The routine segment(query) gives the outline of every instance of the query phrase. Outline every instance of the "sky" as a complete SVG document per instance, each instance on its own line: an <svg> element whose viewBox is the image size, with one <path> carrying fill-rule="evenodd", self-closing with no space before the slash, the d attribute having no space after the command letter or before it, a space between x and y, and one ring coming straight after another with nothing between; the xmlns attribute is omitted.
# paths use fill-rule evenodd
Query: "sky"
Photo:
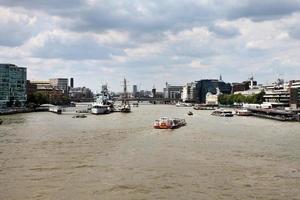
<svg viewBox="0 0 300 200"><path fill-rule="evenodd" d="M276 78L280 77L286 80L300 79L300 0L169 0L53 0L49 1L35 0L0 0L0 63L10 63L27 67L28 80L45 80L58 77L74 78L75 86L85 86L90 88L94 91L100 91L101 85L107 83L111 91L121 91L122 80L125 76L130 85L138 85L138 89L149 90L154 86L161 92L166 82L173 85L182 85L186 83L206 78L218 78L221 74L225 82L237 82L246 80L253 74L258 82L264 84L273 82Z"/></svg>

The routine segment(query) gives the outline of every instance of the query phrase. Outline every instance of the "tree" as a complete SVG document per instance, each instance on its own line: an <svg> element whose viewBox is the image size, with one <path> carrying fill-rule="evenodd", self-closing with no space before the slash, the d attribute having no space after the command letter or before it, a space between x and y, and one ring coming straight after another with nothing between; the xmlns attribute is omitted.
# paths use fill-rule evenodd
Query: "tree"
<svg viewBox="0 0 300 200"><path fill-rule="evenodd" d="M220 95L218 99L220 104L225 105L232 105L235 103L248 103L259 104L263 103L264 99L265 92L263 91L258 94L254 94L249 96L247 96L240 94L232 94L228 95L224 94Z"/></svg>
<svg viewBox="0 0 300 200"><path fill-rule="evenodd" d="M36 103L40 105L43 104L49 103L49 98L47 94L40 92L38 92L34 95L36 95L35 97Z"/></svg>
<svg viewBox="0 0 300 200"><path fill-rule="evenodd" d="M261 91L260 93L256 95L256 97L257 103L262 104L264 101L264 95L266 94L265 91Z"/></svg>
<svg viewBox="0 0 300 200"><path fill-rule="evenodd" d="M27 103L28 104L34 104L39 105L47 103L49 103L49 100L48 95L42 92L36 92L28 96Z"/></svg>

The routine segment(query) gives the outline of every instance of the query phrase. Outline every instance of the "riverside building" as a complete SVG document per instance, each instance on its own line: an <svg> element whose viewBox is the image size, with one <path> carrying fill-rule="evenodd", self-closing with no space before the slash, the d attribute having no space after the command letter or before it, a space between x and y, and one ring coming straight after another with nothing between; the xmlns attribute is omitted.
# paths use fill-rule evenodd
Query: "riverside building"
<svg viewBox="0 0 300 200"><path fill-rule="evenodd" d="M166 99L170 99L172 101L180 101L181 99L181 95L183 87L181 86L173 86L167 83L166 84L166 88L164 88L164 98Z"/></svg>
<svg viewBox="0 0 300 200"><path fill-rule="evenodd" d="M226 83L222 80L212 79L204 79L196 82L197 98L197 102L200 103L206 103L206 97L207 93L216 94L217 94L218 90L216 89L218 88L220 93L225 94L231 94L231 85L230 83Z"/></svg>
<svg viewBox="0 0 300 200"><path fill-rule="evenodd" d="M52 91L53 89L53 88L50 83L50 81L41 80L35 81L31 81L33 80L29 81L32 86L29 86L33 88L35 87L36 89L33 93L37 91Z"/></svg>
<svg viewBox="0 0 300 200"><path fill-rule="evenodd" d="M53 87L63 91L64 94L68 94L68 78L53 78L48 81L50 81L50 85Z"/></svg>
<svg viewBox="0 0 300 200"><path fill-rule="evenodd" d="M183 102L195 102L196 100L197 93L196 92L196 83L194 82L190 82L192 83L188 83L185 85L183 87L181 95L181 98Z"/></svg>
<svg viewBox="0 0 300 200"><path fill-rule="evenodd" d="M300 80L292 80L294 81L290 81L290 107L293 109L300 109Z"/></svg>
<svg viewBox="0 0 300 200"><path fill-rule="evenodd" d="M88 102L93 101L93 97L94 97L92 92L89 88L83 87L77 87L73 88L70 88L69 94L69 98L70 97L72 101L83 102Z"/></svg>
<svg viewBox="0 0 300 200"><path fill-rule="evenodd" d="M271 104L273 108L274 107L289 107L290 99L289 83L285 83L283 79L278 79L276 82L270 85L265 85L264 87L265 93L264 98L265 102Z"/></svg>
<svg viewBox="0 0 300 200"><path fill-rule="evenodd" d="M264 86L265 90L265 94L264 96L265 102L266 102L272 105L272 107L289 107L293 109L299 109L300 107L300 80L292 80L288 82L284 82L284 80L279 78L276 82L271 85L268 85Z"/></svg>
<svg viewBox="0 0 300 200"><path fill-rule="evenodd" d="M132 90L132 96L135 97L136 97L138 92L137 85L133 85Z"/></svg>
<svg viewBox="0 0 300 200"><path fill-rule="evenodd" d="M27 100L26 89L27 73L27 69L24 67L19 67L13 64L0 64L0 108L4 109L10 107L24 107Z"/></svg>

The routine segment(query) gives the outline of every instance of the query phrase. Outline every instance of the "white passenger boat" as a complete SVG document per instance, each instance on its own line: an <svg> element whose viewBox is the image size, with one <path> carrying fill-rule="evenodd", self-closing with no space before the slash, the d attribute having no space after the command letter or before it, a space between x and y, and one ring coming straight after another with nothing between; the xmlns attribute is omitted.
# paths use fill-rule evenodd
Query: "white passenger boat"
<svg viewBox="0 0 300 200"><path fill-rule="evenodd" d="M104 105L101 103L93 103L91 111L92 114L97 114L95 115L102 114L109 114L111 111L111 107L108 105Z"/></svg>
<svg viewBox="0 0 300 200"><path fill-rule="evenodd" d="M53 107L49 107L49 111L57 114L62 114L62 109L56 106L51 106Z"/></svg>

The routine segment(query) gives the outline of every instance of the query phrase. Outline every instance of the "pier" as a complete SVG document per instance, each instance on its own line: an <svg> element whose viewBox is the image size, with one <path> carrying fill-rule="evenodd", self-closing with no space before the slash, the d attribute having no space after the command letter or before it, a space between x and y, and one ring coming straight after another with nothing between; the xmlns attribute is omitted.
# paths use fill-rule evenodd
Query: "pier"
<svg viewBox="0 0 300 200"><path fill-rule="evenodd" d="M255 116L264 118L277 120L282 121L299 121L299 113L298 113L295 111L290 111L274 109L253 108L252 108L248 108L249 111L251 111L252 115Z"/></svg>
<svg viewBox="0 0 300 200"><path fill-rule="evenodd" d="M33 112L33 109L27 108L10 108L8 109L0 109L0 115L9 115L13 114L24 113Z"/></svg>

